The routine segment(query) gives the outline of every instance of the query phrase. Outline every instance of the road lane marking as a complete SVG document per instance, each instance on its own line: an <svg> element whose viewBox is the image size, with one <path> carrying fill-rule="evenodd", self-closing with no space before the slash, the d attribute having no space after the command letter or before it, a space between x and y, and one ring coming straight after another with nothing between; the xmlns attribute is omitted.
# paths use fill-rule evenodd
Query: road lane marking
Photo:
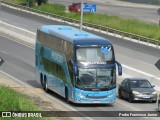
<svg viewBox="0 0 160 120"><path fill-rule="evenodd" d="M2 21L0 21L0 22L9 26L14 27L16 28L24 31L32 34L36 34L33 32L32 32L29 30L18 27L14 25L12 25Z"/></svg>
<svg viewBox="0 0 160 120"><path fill-rule="evenodd" d="M9 54L7 52L0 50L0 52L1 52L5 54Z"/></svg>
<svg viewBox="0 0 160 120"><path fill-rule="evenodd" d="M13 54L8 53L4 51L0 50L0 52L4 53L5 54L9 55L18 60L24 63L26 63L26 61L25 61L19 57ZM29 65L33 67L34 67L34 65L27 63Z"/></svg>
<svg viewBox="0 0 160 120"><path fill-rule="evenodd" d="M8 37L4 36L5 35L0 35L1 36L11 41L13 41L20 44L30 48L32 49L36 49L35 48L25 44L17 41ZM25 40L24 42L26 42Z"/></svg>
<svg viewBox="0 0 160 120"><path fill-rule="evenodd" d="M31 88L33 87L25 83L14 77L5 72L1 70L0 71L0 72L8 76L18 82L30 88Z"/></svg>
<svg viewBox="0 0 160 120"><path fill-rule="evenodd" d="M160 80L160 78L157 77L150 74L136 69L123 64L121 65L126 68L140 73L146 75L150 77L153 77Z"/></svg>

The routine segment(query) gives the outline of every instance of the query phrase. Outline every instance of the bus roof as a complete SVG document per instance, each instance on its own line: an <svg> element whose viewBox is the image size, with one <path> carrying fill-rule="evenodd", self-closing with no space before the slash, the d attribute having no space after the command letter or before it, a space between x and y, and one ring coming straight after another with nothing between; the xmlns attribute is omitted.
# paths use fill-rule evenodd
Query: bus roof
<svg viewBox="0 0 160 120"><path fill-rule="evenodd" d="M43 32L57 37L65 40L72 43L73 44L81 45L82 44L104 45L112 45L111 42L104 38L88 32L82 30L83 31L79 31L81 30L74 27L70 26L58 25L43 25L45 26L41 26L37 29Z"/></svg>

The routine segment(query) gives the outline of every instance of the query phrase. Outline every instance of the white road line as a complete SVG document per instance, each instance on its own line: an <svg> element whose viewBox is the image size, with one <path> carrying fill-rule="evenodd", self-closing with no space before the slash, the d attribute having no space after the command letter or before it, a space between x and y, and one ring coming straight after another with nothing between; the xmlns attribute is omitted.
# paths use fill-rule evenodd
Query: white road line
<svg viewBox="0 0 160 120"><path fill-rule="evenodd" d="M2 53L7 54L9 54L7 52L0 50Z"/></svg>
<svg viewBox="0 0 160 120"><path fill-rule="evenodd" d="M27 61L25 61L17 56L16 56L12 54L10 54L12 56L18 60L24 62L25 63ZM5 52L1 50L0 51L3 53L9 55L9 53ZM34 65L27 63L31 66L32 66Z"/></svg>
<svg viewBox="0 0 160 120"><path fill-rule="evenodd" d="M52 99L60 104L72 110L71 110L79 112L75 109L65 104L63 102L61 102L56 98L53 97L53 96L50 96L51 95L45 94L48 98ZM20 81L20 80L10 75L9 74L1 70L0 70L0 72L8 76L16 81L24 85L25 86L29 87L29 88L35 88L25 83L25 82ZM92 118L89 117L86 117L87 119L89 119L89 120L93 120ZM82 114L84 117L85 115ZM80 113L81 114L81 113Z"/></svg>
<svg viewBox="0 0 160 120"><path fill-rule="evenodd" d="M9 26L14 27L21 30L25 31L32 34L36 34L35 33L25 29L12 25L2 21L0 21L0 22Z"/></svg>
<svg viewBox="0 0 160 120"><path fill-rule="evenodd" d="M31 49L35 49L35 48L25 44L17 41L8 37L4 36L5 35L0 35L1 36L11 41L13 41L25 46L31 48Z"/></svg>
<svg viewBox="0 0 160 120"><path fill-rule="evenodd" d="M34 88L33 87L25 83L14 77L5 72L1 70L0 71L0 72L8 76L18 82L30 88Z"/></svg>
<svg viewBox="0 0 160 120"><path fill-rule="evenodd" d="M142 71L128 66L123 64L122 65L122 66L128 69L135 71L144 75L146 75L150 77L156 78L156 79L160 80L160 78L157 77L148 73Z"/></svg>

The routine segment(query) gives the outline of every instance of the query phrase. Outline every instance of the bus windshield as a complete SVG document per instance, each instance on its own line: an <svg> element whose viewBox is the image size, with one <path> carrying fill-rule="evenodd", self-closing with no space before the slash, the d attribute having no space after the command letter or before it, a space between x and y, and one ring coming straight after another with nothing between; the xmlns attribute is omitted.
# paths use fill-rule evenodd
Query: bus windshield
<svg viewBox="0 0 160 120"><path fill-rule="evenodd" d="M115 78L115 74L113 69L79 69L78 72L78 76L76 80L76 86L82 89L85 88L100 89L106 88L108 89L114 87L116 83Z"/></svg>
<svg viewBox="0 0 160 120"><path fill-rule="evenodd" d="M113 51L111 47L108 49L107 49L105 47L104 51L102 47L93 47L89 48L85 47L83 48L82 46L80 49L79 47L76 51L77 61L81 63L82 62L94 62L92 63L97 62L105 62L112 61L113 59ZM105 49L108 50L106 52Z"/></svg>

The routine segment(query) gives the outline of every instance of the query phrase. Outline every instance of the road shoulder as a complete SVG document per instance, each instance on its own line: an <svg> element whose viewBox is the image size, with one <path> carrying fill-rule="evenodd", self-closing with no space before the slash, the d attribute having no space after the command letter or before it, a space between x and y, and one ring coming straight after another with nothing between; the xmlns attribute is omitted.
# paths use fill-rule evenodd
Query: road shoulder
<svg viewBox="0 0 160 120"><path fill-rule="evenodd" d="M9 76L8 76L2 72L0 70L0 76L1 80L0 81L0 85L3 85L8 86L17 91L18 92L19 92L25 95L31 100L39 107L44 111L63 111L65 110L64 107L56 103L56 101L52 100L45 95L43 94L47 94L42 90L44 89L38 88L34 88L25 86L24 84L19 82L15 80ZM54 117L51 119L66 120L72 120L76 118L66 117ZM77 120L77 118L75 119Z"/></svg>

